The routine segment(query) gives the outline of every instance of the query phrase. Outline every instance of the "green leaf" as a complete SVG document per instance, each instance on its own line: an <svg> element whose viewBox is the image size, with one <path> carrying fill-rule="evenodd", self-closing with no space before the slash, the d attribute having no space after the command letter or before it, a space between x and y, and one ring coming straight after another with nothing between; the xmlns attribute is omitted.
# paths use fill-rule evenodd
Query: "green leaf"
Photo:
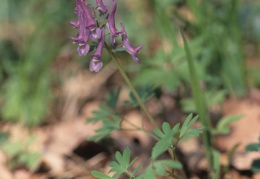
<svg viewBox="0 0 260 179"><path fill-rule="evenodd" d="M196 112L196 107L193 99L191 98L185 98L180 100L182 101L180 102L181 104L182 111L186 113L195 112Z"/></svg>
<svg viewBox="0 0 260 179"><path fill-rule="evenodd" d="M9 134L5 132L0 132L0 146L4 144L8 139L9 138Z"/></svg>
<svg viewBox="0 0 260 179"><path fill-rule="evenodd" d="M252 143L246 146L246 151L249 152L259 152L260 150L260 143Z"/></svg>
<svg viewBox="0 0 260 179"><path fill-rule="evenodd" d="M99 109L92 112L92 113L94 116L90 118L87 119L87 122L90 123L96 123L102 120L103 120L108 117L112 115L113 115L107 106L103 104L100 104L99 107Z"/></svg>
<svg viewBox="0 0 260 179"><path fill-rule="evenodd" d="M121 129L120 128L119 124L120 118L120 116L116 115L114 115L112 120L103 120L102 123L103 123L102 127L98 129L95 131L97 134L87 139L90 141L95 141L97 142L106 137L110 135L113 131Z"/></svg>
<svg viewBox="0 0 260 179"><path fill-rule="evenodd" d="M187 127L188 124L192 118L192 114L190 114L185 120L182 126L180 133L180 139L182 137L188 128Z"/></svg>
<svg viewBox="0 0 260 179"><path fill-rule="evenodd" d="M152 160L156 159L158 157L163 153L168 150L168 147L169 149L172 145L171 141L172 137L173 136L168 135L166 136L162 139L158 141L155 145L152 150Z"/></svg>
<svg viewBox="0 0 260 179"><path fill-rule="evenodd" d="M113 90L109 93L110 94L106 96L106 102L109 107L115 110L116 108L116 107L118 100L121 89L120 87L118 90Z"/></svg>
<svg viewBox="0 0 260 179"><path fill-rule="evenodd" d="M171 130L169 123L165 122L162 124L162 129L165 134L169 133Z"/></svg>
<svg viewBox="0 0 260 179"><path fill-rule="evenodd" d="M162 125L163 132L159 132L158 128L157 130L156 128L154 131L155 134L159 134L158 136L161 138L155 145L152 150L152 157L151 157L153 160L160 156L163 153L169 149L167 148L173 147L173 142L174 136L178 131L180 124L176 124L173 128L174 129L170 129L170 127L169 123L165 122Z"/></svg>
<svg viewBox="0 0 260 179"><path fill-rule="evenodd" d="M35 169L39 163L41 155L40 153L32 152L34 153L30 152L25 152L21 153L18 157L18 161L23 164L31 170Z"/></svg>
<svg viewBox="0 0 260 179"><path fill-rule="evenodd" d="M213 153L213 166L214 172L213 179L218 179L220 171L220 153L218 151L214 150Z"/></svg>
<svg viewBox="0 0 260 179"><path fill-rule="evenodd" d="M153 166L156 173L156 175L161 176L165 176L166 172L166 168L164 167L170 167L172 169L181 169L182 167L181 163L177 161L167 160L159 160L161 161L157 161L153 163Z"/></svg>
<svg viewBox="0 0 260 179"><path fill-rule="evenodd" d="M116 179L114 178L113 178L102 173L97 171L92 171L91 174L95 177L99 179Z"/></svg>
<svg viewBox="0 0 260 179"><path fill-rule="evenodd" d="M154 166L150 165L143 174L142 174L135 178L138 179L156 179L155 173L154 172L153 167Z"/></svg>
<svg viewBox="0 0 260 179"><path fill-rule="evenodd" d="M185 134L197 120L198 118L198 116L195 116L192 120L192 114L190 114L186 119L183 124L181 129L179 138L182 138ZM191 131L193 130L189 131L191 135L192 132ZM193 131L193 132L197 132L195 131L197 130Z"/></svg>
<svg viewBox="0 0 260 179"><path fill-rule="evenodd" d="M115 155L115 157L117 161L122 167L127 168L128 162L127 164L120 152L117 151ZM127 150L126 148L124 152L129 149L127 147Z"/></svg>
<svg viewBox="0 0 260 179"><path fill-rule="evenodd" d="M204 125L207 130L211 130L210 127L210 121L209 117L207 113L207 107L206 109L205 99L202 91L200 87L200 83L198 75L196 68L195 61L191 53L190 48L186 39L182 31L180 31L181 33L182 39L184 43L184 47L188 64L189 70L190 79L192 91L192 96L193 96L196 108L196 110L198 113L199 114L201 123ZM211 136L207 136L208 139ZM207 135L207 134L208 133L204 134Z"/></svg>
<svg viewBox="0 0 260 179"><path fill-rule="evenodd" d="M135 158L130 164L130 149L127 147L123 152L123 154L117 151L115 155L116 161L113 161L108 165L112 168L109 170L109 174L111 172L115 172L113 178L115 178L119 176L124 173L132 173L128 171L128 168L135 162L137 158ZM132 175L134 176L135 173L139 170L140 166L138 166L134 171Z"/></svg>
<svg viewBox="0 0 260 179"><path fill-rule="evenodd" d="M93 141L97 142L108 136L111 132L109 131L107 132L103 132L103 133L92 136L87 139L89 141Z"/></svg>
<svg viewBox="0 0 260 179"><path fill-rule="evenodd" d="M228 134L230 129L229 126L232 122L235 122L239 120L244 116L242 115L230 115L232 116L228 116L223 118L219 121L215 130L213 130L213 133L216 134Z"/></svg>
<svg viewBox="0 0 260 179"><path fill-rule="evenodd" d="M259 173L260 171L260 159L256 159L258 160L254 160L251 166L251 170L255 173Z"/></svg>
<svg viewBox="0 0 260 179"><path fill-rule="evenodd" d="M20 141L13 141L11 142L5 143L2 147L3 151L7 153L10 157L14 157L22 152L24 149L23 143Z"/></svg>
<svg viewBox="0 0 260 179"><path fill-rule="evenodd" d="M130 150L128 147L124 150L123 155L123 160L125 164L126 167L129 166L130 162Z"/></svg>
<svg viewBox="0 0 260 179"><path fill-rule="evenodd" d="M138 94L141 98L142 101L144 102L150 99L150 98L154 96L154 92L155 88L150 85L146 85L145 87L137 87L136 90ZM130 92L130 100L126 100L125 102L126 104L130 104L134 106L139 106L139 103L132 92Z"/></svg>
<svg viewBox="0 0 260 179"><path fill-rule="evenodd" d="M188 132L185 132L185 133L181 140L185 140L189 139L193 137L198 137L202 132L203 134L204 127L196 127L198 128L193 128L186 131Z"/></svg>
<svg viewBox="0 0 260 179"><path fill-rule="evenodd" d="M154 132L158 137L163 138L164 136L163 132L159 129L154 129Z"/></svg>

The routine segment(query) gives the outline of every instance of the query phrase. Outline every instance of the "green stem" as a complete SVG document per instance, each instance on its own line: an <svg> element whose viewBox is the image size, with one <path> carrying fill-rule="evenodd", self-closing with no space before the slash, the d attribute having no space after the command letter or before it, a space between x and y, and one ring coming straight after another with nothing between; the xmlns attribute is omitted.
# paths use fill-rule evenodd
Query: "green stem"
<svg viewBox="0 0 260 179"><path fill-rule="evenodd" d="M148 118L151 123L155 128L159 128L155 121L148 110L147 110L146 106L145 106L137 92L133 86L131 82L126 74L123 69L121 65L106 43L105 42L105 46L109 53L112 57L116 63L117 67L118 67L119 71L127 84L135 97L139 103L140 105L140 106Z"/></svg>

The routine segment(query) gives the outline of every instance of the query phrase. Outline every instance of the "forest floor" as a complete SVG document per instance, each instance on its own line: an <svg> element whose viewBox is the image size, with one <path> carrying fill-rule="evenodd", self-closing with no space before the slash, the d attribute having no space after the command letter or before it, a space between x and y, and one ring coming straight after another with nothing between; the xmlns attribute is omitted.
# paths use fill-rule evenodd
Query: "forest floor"
<svg viewBox="0 0 260 179"><path fill-rule="evenodd" d="M53 108L49 115L51 119L44 124L29 130L24 128L21 124L1 123L0 126L1 131L9 131L11 135L9 140L14 141L24 141L32 136L36 139L28 149L39 152L41 156L37 168L30 170L26 169L23 165L17 164L15 158L10 158L2 151L0 151L0 179L92 179L91 170L97 170L107 173L109 170L108 164L113 160L115 151L122 151L128 145L131 149L131 153L133 157L138 157L138 163L143 163L142 171L144 171L150 157L151 149L155 142L144 133L140 132L121 131L112 133L111 139L101 143L89 142L86 139L93 135L100 124L90 124L86 123L86 119L91 117L93 110L97 109L99 104L103 102L103 96L98 94L106 94L111 86L122 84L113 66L109 66L96 75L80 71L74 77L67 80L64 86L61 90L63 95L63 100ZM239 114L245 115L240 120L231 124L231 129L228 135L217 136L214 141L215 147L221 151L221 155L220 160L222 168L229 165L229 153L236 144L240 144L231 159L229 169L225 177L227 179L260 179L260 174L255 174L250 171L252 163L260 160L260 153L255 152L245 153L245 146L250 143L257 142L260 136L260 90L251 90L247 96L242 99L237 99L230 97L220 106L215 106L211 110L215 115L225 116ZM184 165L189 178L195 179L206 178L207 162L205 158L203 146L199 138L194 138L181 143L178 148L178 158ZM149 110L156 119L159 125L165 120L173 125L184 120L188 115L181 112L174 99L170 94L163 93L159 103L155 99L151 99L147 104ZM129 120L137 125L141 124L141 120L143 116L140 111L134 108L127 112L125 115ZM120 102L127 98L127 90L123 88L120 97ZM160 116L162 108L162 105L166 107L164 116ZM153 127L146 123L144 125L150 132ZM15 163L14 167L10 167L10 161ZM85 79L90 79L86 86ZM164 154L163 158L169 157L168 154ZM119 108L123 106L119 103Z"/></svg>

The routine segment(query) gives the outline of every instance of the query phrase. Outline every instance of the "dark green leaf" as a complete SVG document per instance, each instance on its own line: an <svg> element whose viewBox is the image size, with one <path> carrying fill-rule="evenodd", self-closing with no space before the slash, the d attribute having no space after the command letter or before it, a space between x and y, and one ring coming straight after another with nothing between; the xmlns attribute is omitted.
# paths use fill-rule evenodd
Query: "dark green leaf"
<svg viewBox="0 0 260 179"><path fill-rule="evenodd" d="M255 173L259 173L260 171L260 159L255 159L257 160L254 160L251 166L251 170Z"/></svg>
<svg viewBox="0 0 260 179"><path fill-rule="evenodd" d="M144 87L137 87L136 90L138 94L141 98L142 101L144 102L148 100L152 97L154 96L154 92L155 88L150 85L148 85ZM139 106L139 103L131 91L130 93L130 100L125 101L126 104L130 104L134 106Z"/></svg>
<svg viewBox="0 0 260 179"><path fill-rule="evenodd" d="M99 179L115 179L102 173L97 171L92 171L91 174L95 177Z"/></svg>
<svg viewBox="0 0 260 179"><path fill-rule="evenodd" d="M107 106L103 104L100 104L99 107L99 109L92 112L94 116L90 118L87 119L87 122L90 123L95 123L105 119L106 118L112 115L113 115Z"/></svg>
<svg viewBox="0 0 260 179"><path fill-rule="evenodd" d="M116 108L116 104L117 106L118 99L120 92L121 88L117 89L119 90L113 90L109 93L110 94L106 96L106 102L109 107L115 110Z"/></svg>
<svg viewBox="0 0 260 179"><path fill-rule="evenodd" d="M252 143L246 146L246 151L249 152L259 152L260 150L260 143Z"/></svg>
<svg viewBox="0 0 260 179"><path fill-rule="evenodd" d="M5 132L0 132L0 145L4 144L8 139L9 138L9 134Z"/></svg>

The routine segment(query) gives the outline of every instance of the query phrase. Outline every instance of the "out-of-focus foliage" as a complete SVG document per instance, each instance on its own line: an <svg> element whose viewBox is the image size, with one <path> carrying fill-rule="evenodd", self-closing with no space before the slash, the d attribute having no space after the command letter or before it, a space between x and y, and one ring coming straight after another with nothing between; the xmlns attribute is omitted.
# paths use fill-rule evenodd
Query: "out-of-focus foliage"
<svg viewBox="0 0 260 179"><path fill-rule="evenodd" d="M248 144L245 148L246 151L249 152L260 152L260 136L259 139L258 143L254 143ZM255 173L259 173L260 171L260 160L258 159L257 159L253 161L251 165L251 170Z"/></svg>
<svg viewBox="0 0 260 179"><path fill-rule="evenodd" d="M140 96L142 101L144 102L148 100L155 95L155 88L149 85L148 86L140 87L136 87L137 92L139 96ZM140 105L135 97L131 91L129 95L130 96L130 100L126 100L125 102L126 104L130 104L134 106L138 106Z"/></svg>
<svg viewBox="0 0 260 179"><path fill-rule="evenodd" d="M4 0L0 2L1 21L0 44L0 52L1 64L0 68L1 114L3 120L21 120L27 125L34 125L40 123L48 111L49 101L51 96L50 87L50 78L51 74L50 65L57 55L67 40L67 33L66 28L67 20L71 14L71 9L73 9L73 3L70 1L65 2L52 0L47 2L42 0L37 1L25 0L27 1Z"/></svg>
<svg viewBox="0 0 260 179"><path fill-rule="evenodd" d="M161 50L153 51L154 55L150 57L146 57L141 67L140 72L135 82L138 84L149 83L154 83L171 91L175 90L179 86L187 83L188 79L187 64L184 59L186 55L178 38L178 28L185 29L185 33L189 35L189 44L193 55L196 59L196 68L199 73L199 78L204 81L207 89L226 89L228 92L237 96L243 96L246 92L248 82L252 80L255 85L259 84L259 78L257 70L247 72L245 47L247 43L251 43L253 38L255 44L259 43L257 30L259 23L257 19L260 7L258 2L245 2L241 0L200 1L188 0L184 1L163 1L155 0L149 1L150 9L149 14L153 20L148 29L156 29L155 36L151 36L150 40L155 42L152 45ZM248 31L252 26L250 33Z"/></svg>
<svg viewBox="0 0 260 179"><path fill-rule="evenodd" d="M229 126L231 123L239 121L243 116L244 115L230 115L232 116L227 116L221 119L218 123L215 130L213 130L213 133L216 134L220 134L224 135L229 133L230 132L230 128Z"/></svg>
<svg viewBox="0 0 260 179"><path fill-rule="evenodd" d="M10 168L16 168L22 166L24 166L31 170L34 170L38 165L40 161L41 154L39 152L30 150L31 145L35 142L36 138L35 137L31 137L24 141L15 141L7 140L3 143L0 143L1 150L3 150L7 155L8 153L8 164Z"/></svg>
<svg viewBox="0 0 260 179"><path fill-rule="evenodd" d="M124 22L129 38L133 44L140 44L144 46L140 54L141 65L133 64L129 58L123 62L132 64L125 67L128 71L139 72L134 82L139 85L150 84L172 91L181 86L187 89L189 78L185 52L179 39L179 29L183 29L189 38L189 45L196 60L196 66L199 77L204 83L207 91L225 89L229 93L241 96L246 93L247 83L260 87L259 70L254 66L247 70L245 59L245 43L251 43L258 49L260 40L259 27L260 6L258 2L238 0L224 1L226 0L214 1L174 0L160 0L128 1L118 1L117 22L118 28L120 22ZM68 30L73 31L71 27L67 25L68 20L76 18L73 12L74 6L74 1L45 1L41 0L37 1L27 0L22 1L8 0L1 0L0 5L0 20L1 24L0 37L0 69L1 115L3 120L23 120L27 125L39 124L48 111L51 97L50 84L50 65L65 43L69 43L68 36Z"/></svg>

